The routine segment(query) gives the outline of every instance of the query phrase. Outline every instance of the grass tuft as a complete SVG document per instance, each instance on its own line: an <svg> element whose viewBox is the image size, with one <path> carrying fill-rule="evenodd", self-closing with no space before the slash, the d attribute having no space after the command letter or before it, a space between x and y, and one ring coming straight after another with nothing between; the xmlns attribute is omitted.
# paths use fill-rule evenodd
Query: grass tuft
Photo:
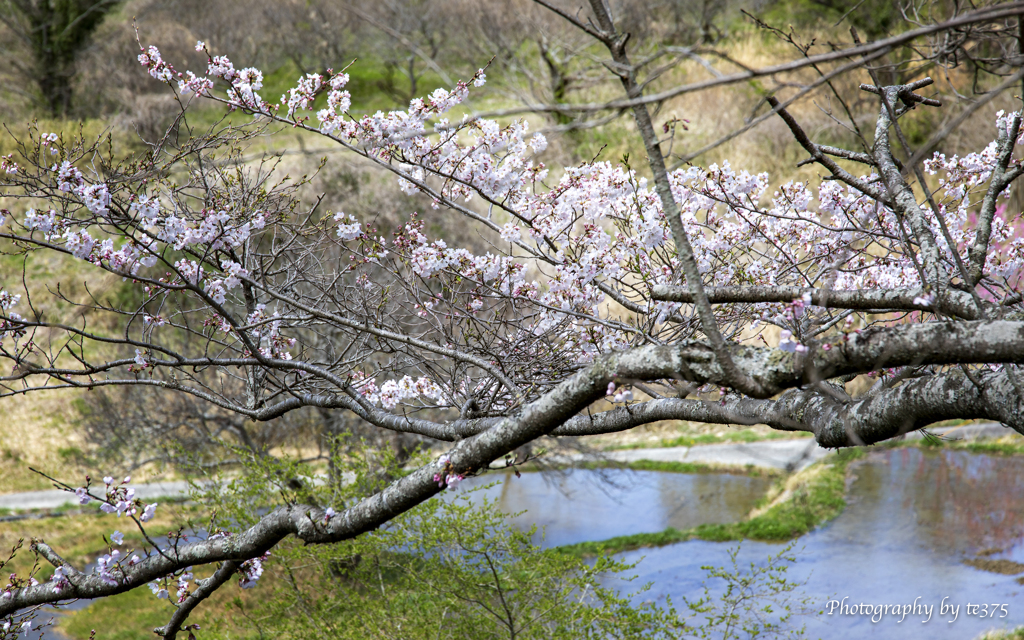
<svg viewBox="0 0 1024 640"><path fill-rule="evenodd" d="M777 432L761 433L751 430L740 430L717 433L689 434L661 440L657 442L642 442L610 446L605 448L606 451L656 448L687 447L714 444L745 443L784 439L808 438L812 435L802 432Z"/></svg>
<svg viewBox="0 0 1024 640"><path fill-rule="evenodd" d="M608 460L585 462L574 466L574 468L591 469L627 469L635 471L651 471L671 473L686 473L697 474L724 473L767 478L784 476L785 472L779 469L749 465L712 465L701 463L670 461L660 461L642 460L630 462L620 462Z"/></svg>
<svg viewBox="0 0 1024 640"><path fill-rule="evenodd" d="M1019 626L1013 629L996 629L990 630L977 637L976 640L1024 640L1024 626Z"/></svg>
<svg viewBox="0 0 1024 640"><path fill-rule="evenodd" d="M873 445L874 448L885 448L914 447L926 450L938 450L942 449L966 451L972 453L995 455L1019 455L1024 454L1024 439L1015 433L996 439L972 440L955 440L932 437L919 438L900 440L892 440Z"/></svg>

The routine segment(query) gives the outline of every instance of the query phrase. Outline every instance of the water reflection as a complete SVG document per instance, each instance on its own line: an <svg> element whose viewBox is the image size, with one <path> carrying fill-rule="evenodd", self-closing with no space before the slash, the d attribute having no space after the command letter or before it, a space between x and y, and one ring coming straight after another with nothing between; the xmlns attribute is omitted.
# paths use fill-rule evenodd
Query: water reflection
<svg viewBox="0 0 1024 640"><path fill-rule="evenodd" d="M610 469L606 470L573 470L557 475L527 473L518 478L512 474L492 475L466 480L478 486L499 480L500 484L478 493L498 501L499 508L506 513L525 512L513 521L525 529L535 525L544 530L543 546L555 546L637 533L660 531L668 527L687 529L701 524L734 522L743 518L769 487L769 480L730 474L683 474Z"/></svg>
<svg viewBox="0 0 1024 640"><path fill-rule="evenodd" d="M1024 624L1024 587L1012 576L988 573L963 564L963 560L983 551L1000 550L986 557L1024 560L1024 459L981 455L959 451L925 452L911 448L874 453L866 463L856 467L856 477L849 491L847 510L830 525L803 538L794 576L810 577L806 589L820 607L833 597L848 597L847 603L894 604L924 603L936 605L931 620L921 623L925 616L909 616L902 622L890 616L874 624L869 616L832 614L809 621L809 637L910 639L920 637L970 639L991 628ZM646 549L622 555L628 562L645 558L637 568L641 582L652 581L654 586L644 599L698 595L702 564L727 565L729 545L691 541L659 549ZM1008 615L1000 620L966 615L966 603L1008 604ZM779 545L744 542L740 562L756 562L779 550ZM938 608L947 596L946 603L961 605L955 622L951 610L942 615Z"/></svg>
<svg viewBox="0 0 1024 640"><path fill-rule="evenodd" d="M858 474L865 485L875 488L896 483L903 488L898 494L890 491L885 493L893 498L899 497L898 504L887 506L908 515L913 512L914 527L909 534L919 536L920 544L933 551L941 553L971 553L994 548L1004 549L1020 542L1024 535L1024 459L1013 457L997 457L953 451L926 454L918 450L904 449L881 456L870 465L861 468ZM872 496L871 500L878 501L883 498Z"/></svg>

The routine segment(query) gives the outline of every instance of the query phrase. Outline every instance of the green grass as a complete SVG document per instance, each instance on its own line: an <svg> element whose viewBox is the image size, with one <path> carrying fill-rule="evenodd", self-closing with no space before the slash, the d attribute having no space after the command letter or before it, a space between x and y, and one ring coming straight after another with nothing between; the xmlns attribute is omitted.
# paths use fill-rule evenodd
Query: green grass
<svg viewBox="0 0 1024 640"><path fill-rule="evenodd" d="M154 638L153 629L167 624L174 611L173 607L165 600L157 599L148 588L142 587L114 596L94 601L88 608L69 614L57 623L60 629L70 638L83 640L89 638L91 630L96 629L96 637L105 640L149 640Z"/></svg>
<svg viewBox="0 0 1024 640"><path fill-rule="evenodd" d="M694 474L725 473L737 474L755 477L780 477L785 475L784 471L777 469L751 465L733 466L671 461L661 461L642 460L626 463L611 461L602 461L588 462L577 466L577 468L594 469L612 468L639 471L652 471L672 473L690 473Z"/></svg>
<svg viewBox="0 0 1024 640"><path fill-rule="evenodd" d="M661 546L696 539L719 542L746 539L769 541L786 541L805 534L838 516L845 507L845 479L849 463L865 454L860 448L839 452L835 457L811 466L785 480L781 480L749 519L738 523L718 524L707 524L685 530L669 528L659 532L617 537L601 541L586 542L560 547L564 552L587 556L621 552L644 547Z"/></svg>
<svg viewBox="0 0 1024 640"><path fill-rule="evenodd" d="M980 636L978 636L976 640L1024 640L1024 626L1019 626L1012 629L996 629L986 632Z"/></svg>
<svg viewBox="0 0 1024 640"><path fill-rule="evenodd" d="M769 478L782 477L786 475L783 470L751 465L712 465L701 463L641 460L630 462L622 462L611 460L596 460L585 462L561 465L546 465L542 468L531 461L517 468L521 473L535 473L552 470L585 469L626 469L636 471L651 471L671 473L684 473L699 474L722 473ZM499 468L491 471L500 472L504 470Z"/></svg>
<svg viewBox="0 0 1024 640"><path fill-rule="evenodd" d="M972 453L976 453L1006 455L1017 455L1024 454L1024 440L1018 439L1011 441L978 441L959 443L954 443L946 446L952 449L966 450Z"/></svg>
<svg viewBox="0 0 1024 640"><path fill-rule="evenodd" d="M662 440L656 443L636 443L625 445L614 445L606 448L607 451L652 448L661 448L730 443L747 443L770 440L805 438L810 438L811 434L800 432L772 432L765 434L759 434L751 430L728 431L721 434L702 434L684 435L674 438Z"/></svg>
<svg viewBox="0 0 1024 640"><path fill-rule="evenodd" d="M902 25L898 20L899 14L893 4L884 0L868 0L864 2L854 3L814 0L784 0L774 3L760 14L760 18L770 24L784 30L791 29L796 25L798 33L814 30L816 36L824 35L817 31L833 32L841 19L843 23L841 28L848 29L850 25L855 26L866 40L875 40L891 34L894 28L898 31Z"/></svg>
<svg viewBox="0 0 1024 640"><path fill-rule="evenodd" d="M960 440L948 440L937 437L929 437L883 442L873 446L877 448L888 448L913 447L925 450L939 450L944 449L966 451L972 453L995 455L1024 455L1024 439L1013 435L997 439L975 440L970 441Z"/></svg>

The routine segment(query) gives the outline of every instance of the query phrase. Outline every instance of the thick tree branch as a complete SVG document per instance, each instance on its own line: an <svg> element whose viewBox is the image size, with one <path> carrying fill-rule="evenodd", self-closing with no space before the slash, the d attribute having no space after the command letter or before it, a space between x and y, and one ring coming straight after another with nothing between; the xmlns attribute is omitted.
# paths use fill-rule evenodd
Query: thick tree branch
<svg viewBox="0 0 1024 640"><path fill-rule="evenodd" d="M187 597L184 602L180 603L167 625L153 629L154 633L162 636L164 640L174 640L181 627L195 608L231 579L236 573L242 563L235 561L224 561L210 578L200 581L198 588Z"/></svg>
<svg viewBox="0 0 1024 640"><path fill-rule="evenodd" d="M889 289L833 290L821 288L788 286L722 286L705 288L711 304L744 303L789 303L810 293L812 305L830 308L866 310L906 310L937 311L965 319L975 319L979 317L978 310L969 294L951 289L944 299L930 304L924 304L919 299L927 293L921 289ZM651 298L655 300L685 303L692 303L693 299L689 292L682 287L665 285L656 285L651 288Z"/></svg>
<svg viewBox="0 0 1024 640"><path fill-rule="evenodd" d="M912 189L903 177L900 167L896 163L890 143L889 128L895 125L897 116L917 103L939 106L937 102L917 95L914 91L933 83L929 77L910 84L884 87L861 85L861 89L879 95L883 103L876 124L875 137L872 152L889 196L890 205L898 216L908 219L919 247L926 279L925 285L934 287L942 295L947 289L948 275L941 262L938 244ZM903 104L902 111L898 105L900 100Z"/></svg>
<svg viewBox="0 0 1024 640"><path fill-rule="evenodd" d="M1009 132L1005 126L999 126L997 133L997 160L979 212L975 238L968 250L968 285L973 285L979 282L984 274L992 228L992 221L995 216L997 199L1013 181L1021 175L1024 165L1019 165L1009 168L1022 122L1021 113L1018 111L1010 118Z"/></svg>
<svg viewBox="0 0 1024 640"><path fill-rule="evenodd" d="M551 433L555 436L579 436L607 434L662 420L681 420L717 424L764 424L777 430L813 433L822 447L839 448L879 442L949 419L989 419L1002 422L1024 434L1024 424L1019 417L1024 411L1024 403L1006 372L977 372L981 390L958 368L940 374L907 381L893 388L847 402L838 402L834 395L824 393L814 387L788 390L776 399L762 400L730 395L718 401L671 398L652 400L603 412L592 416L577 416Z"/></svg>
<svg viewBox="0 0 1024 640"><path fill-rule="evenodd" d="M769 421L778 422L778 417L789 416L805 425L802 430L812 432L821 447L838 448L880 442L948 419L990 419L1002 422L1024 434L1024 425L1019 418L1024 410L1024 399L1016 391L1007 371L981 373L982 391L958 368L940 374L903 382L897 386L846 404L835 401L831 396L808 390L794 390L786 392L777 400L767 401L752 414L763 414ZM785 428L780 424L775 424L775 428ZM749 401L747 405L763 401Z"/></svg>

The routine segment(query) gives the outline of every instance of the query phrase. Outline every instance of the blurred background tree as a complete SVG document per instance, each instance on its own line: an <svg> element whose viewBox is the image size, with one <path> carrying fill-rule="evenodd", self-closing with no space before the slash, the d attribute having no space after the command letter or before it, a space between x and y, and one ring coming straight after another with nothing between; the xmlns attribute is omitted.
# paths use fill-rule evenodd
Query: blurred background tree
<svg viewBox="0 0 1024 640"><path fill-rule="evenodd" d="M79 56L89 43L92 35L110 11L121 0L6 0L0 7L0 19L8 30L0 44L0 55L4 60L4 66L15 73L20 82L8 82L8 89L17 93L27 93L30 99L53 117L65 115L71 110L73 102L73 81Z"/></svg>

